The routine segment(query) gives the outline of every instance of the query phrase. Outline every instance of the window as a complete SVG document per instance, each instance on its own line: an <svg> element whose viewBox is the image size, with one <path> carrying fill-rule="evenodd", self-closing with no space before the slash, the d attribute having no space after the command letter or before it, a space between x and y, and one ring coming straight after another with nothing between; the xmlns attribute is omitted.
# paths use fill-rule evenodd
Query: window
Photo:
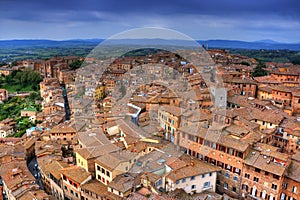
<svg viewBox="0 0 300 200"><path fill-rule="evenodd" d="M286 195L284 194L286 193L281 193L280 200L285 200Z"/></svg>
<svg viewBox="0 0 300 200"><path fill-rule="evenodd" d="M231 166L227 164L226 167L226 169L231 170Z"/></svg>
<svg viewBox="0 0 300 200"><path fill-rule="evenodd" d="M256 182L260 181L258 180L260 179L256 177L255 176L253 180Z"/></svg>
<svg viewBox="0 0 300 200"><path fill-rule="evenodd" d="M243 190L248 191L248 186L245 184L243 184L242 187Z"/></svg>
<svg viewBox="0 0 300 200"><path fill-rule="evenodd" d="M277 185L276 184L272 184L272 189L276 190L277 189Z"/></svg>
<svg viewBox="0 0 300 200"><path fill-rule="evenodd" d="M97 170L100 171L100 166L97 165Z"/></svg>
<svg viewBox="0 0 300 200"><path fill-rule="evenodd" d="M236 192L236 187L232 187L232 191L235 192Z"/></svg>
<svg viewBox="0 0 300 200"><path fill-rule="evenodd" d="M182 180L182 183L185 183L186 181L186 179L184 177Z"/></svg>
<svg viewBox="0 0 300 200"><path fill-rule="evenodd" d="M196 189L196 185L192 185L191 188L192 190Z"/></svg>
<svg viewBox="0 0 300 200"><path fill-rule="evenodd" d="M241 158L243 158L243 153L241 152L237 152L237 156Z"/></svg>
<svg viewBox="0 0 300 200"><path fill-rule="evenodd" d="M234 181L238 181L238 177L236 176L234 176L233 179Z"/></svg>
<svg viewBox="0 0 300 200"><path fill-rule="evenodd" d="M193 176L189 179L191 180L195 180L195 176Z"/></svg>
<svg viewBox="0 0 300 200"><path fill-rule="evenodd" d="M228 184L226 183L224 183L224 188L227 189L228 189Z"/></svg>
<svg viewBox="0 0 300 200"><path fill-rule="evenodd" d="M240 169L239 168L235 168L234 172L238 174L240 174Z"/></svg>
<svg viewBox="0 0 300 200"><path fill-rule="evenodd" d="M202 178L205 178L205 174L202 174Z"/></svg>
<svg viewBox="0 0 300 200"><path fill-rule="evenodd" d="M273 177L274 178L278 180L281 178L279 176L274 174Z"/></svg>
<svg viewBox="0 0 300 200"><path fill-rule="evenodd" d="M208 182L210 181L206 182L203 184L203 188L207 188L210 187L210 182Z"/></svg>
<svg viewBox="0 0 300 200"><path fill-rule="evenodd" d="M244 175L246 176L244 177L249 179L250 178L250 174L245 173L247 174Z"/></svg>
<svg viewBox="0 0 300 200"><path fill-rule="evenodd" d="M215 149L216 149L217 146L216 143L212 143L212 148Z"/></svg>
<svg viewBox="0 0 300 200"><path fill-rule="evenodd" d="M157 186L162 184L162 180L161 179L157 182L156 183Z"/></svg>
<svg viewBox="0 0 300 200"><path fill-rule="evenodd" d="M106 174L109 178L110 176L110 172L108 171L106 171Z"/></svg>
<svg viewBox="0 0 300 200"><path fill-rule="evenodd" d="M64 188L67 192L68 190L67 186L64 186Z"/></svg>
<svg viewBox="0 0 300 200"><path fill-rule="evenodd" d="M265 172L265 175L268 176L269 174L269 172Z"/></svg>
<svg viewBox="0 0 300 200"><path fill-rule="evenodd" d="M209 176L212 176L212 173L210 171Z"/></svg>
<svg viewBox="0 0 300 200"><path fill-rule="evenodd" d="M255 172L260 173L262 171L260 169L256 168L255 167Z"/></svg>
<svg viewBox="0 0 300 200"><path fill-rule="evenodd" d="M230 178L229 172L228 174L227 171L224 175L225 177Z"/></svg>
<svg viewBox="0 0 300 200"><path fill-rule="evenodd" d="M295 186L292 187L292 192L295 193L297 192L297 187Z"/></svg>
<svg viewBox="0 0 300 200"><path fill-rule="evenodd" d="M174 183L179 184L179 180L178 180Z"/></svg>
<svg viewBox="0 0 300 200"><path fill-rule="evenodd" d="M284 182L282 186L284 188L282 189L287 189L287 187L288 183Z"/></svg>
<svg viewBox="0 0 300 200"><path fill-rule="evenodd" d="M218 171L218 174L221 175L222 175L222 171Z"/></svg>

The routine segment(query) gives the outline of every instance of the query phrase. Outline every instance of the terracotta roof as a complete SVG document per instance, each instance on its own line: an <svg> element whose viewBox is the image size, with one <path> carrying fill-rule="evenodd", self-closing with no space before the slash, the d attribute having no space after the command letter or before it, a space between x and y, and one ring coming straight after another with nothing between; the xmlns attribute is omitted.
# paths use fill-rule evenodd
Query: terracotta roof
<svg viewBox="0 0 300 200"><path fill-rule="evenodd" d="M115 152L113 152L109 153L102 156L96 159L95 162L109 170L114 170L120 163L125 162L129 162L129 160L131 160L137 155L134 153L126 151L120 151L122 150Z"/></svg>
<svg viewBox="0 0 300 200"><path fill-rule="evenodd" d="M102 130L102 129L97 128L99 129L92 129L84 132L80 132L78 133L78 137L79 141L85 145L87 147L97 146L110 143L110 142L105 135Z"/></svg>
<svg viewBox="0 0 300 200"><path fill-rule="evenodd" d="M162 106L161 107L160 105L159 110L167 112L172 114L176 116L181 116L183 111L182 109L176 106L166 105Z"/></svg>
<svg viewBox="0 0 300 200"><path fill-rule="evenodd" d="M110 187L114 189L123 193L124 193L130 190L134 187L135 177L127 173L125 174L121 174L116 176L108 185Z"/></svg>
<svg viewBox="0 0 300 200"><path fill-rule="evenodd" d="M75 128L74 128L68 124L62 123L61 123L56 126L52 128L50 132L53 133L75 133L77 132Z"/></svg>
<svg viewBox="0 0 300 200"><path fill-rule="evenodd" d="M196 159L186 158L181 158L186 162L186 166L183 167L173 171L169 172L166 178L168 178L174 181L174 182L183 178L186 178L199 175L208 173L213 172L219 171L219 168L206 163L200 161ZM184 157L186 157L185 154Z"/></svg>
<svg viewBox="0 0 300 200"><path fill-rule="evenodd" d="M70 178L76 182L80 184L84 181L88 179L91 175L92 174L88 172L84 169L78 166L72 166L70 167L64 168L60 170L61 172L61 173Z"/></svg>
<svg viewBox="0 0 300 200"><path fill-rule="evenodd" d="M88 147L84 148L77 149L76 152L77 153L85 159L89 159L96 158L105 154L116 151L119 149L116 145L110 143L110 144L101 145Z"/></svg>
<svg viewBox="0 0 300 200"><path fill-rule="evenodd" d="M59 161L53 161L49 163L47 167L48 169L49 174L51 174L58 180L62 179L61 178L61 172L60 170L69 166L67 163Z"/></svg>
<svg viewBox="0 0 300 200"><path fill-rule="evenodd" d="M51 195L49 195L43 190L35 190L33 191L29 191L25 193L25 194L18 198L18 200L30 200L28 199L43 200L47 199L49 200L53 200L56 198L49 196Z"/></svg>
<svg viewBox="0 0 300 200"><path fill-rule="evenodd" d="M87 182L82 185L81 186L82 189L90 191L96 194L101 196L105 196L109 194L107 187L107 186L100 182L96 180L91 180Z"/></svg>
<svg viewBox="0 0 300 200"><path fill-rule="evenodd" d="M291 162L288 168L285 173L285 176L299 183L300 181L300 163L296 161L291 161Z"/></svg>

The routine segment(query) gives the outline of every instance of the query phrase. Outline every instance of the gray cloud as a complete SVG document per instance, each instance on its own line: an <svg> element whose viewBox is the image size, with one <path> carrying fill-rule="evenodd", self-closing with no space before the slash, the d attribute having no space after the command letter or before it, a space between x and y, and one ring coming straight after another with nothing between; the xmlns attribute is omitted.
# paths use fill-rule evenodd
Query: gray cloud
<svg viewBox="0 0 300 200"><path fill-rule="evenodd" d="M252 40L269 38L270 39L286 41L300 41L298 37L300 30L300 14L297 10L300 6L300 1L296 0L270 0L250 1L228 0L217 1L219 0L200 1L196 0L174 0L170 1L154 0L149 1L131 0L124 1L110 0L88 0L82 1L52 0L45 0L41 1L29 0L24 1L18 0L2 0L0 3L0 23L1 39L16 37L17 38L36 37L38 28L40 37L58 39L86 37L107 37L120 31L135 27L154 26L173 28L189 35L197 39L202 37L212 39L218 38L223 39L239 39ZM54 36L53 32L57 32Z"/></svg>

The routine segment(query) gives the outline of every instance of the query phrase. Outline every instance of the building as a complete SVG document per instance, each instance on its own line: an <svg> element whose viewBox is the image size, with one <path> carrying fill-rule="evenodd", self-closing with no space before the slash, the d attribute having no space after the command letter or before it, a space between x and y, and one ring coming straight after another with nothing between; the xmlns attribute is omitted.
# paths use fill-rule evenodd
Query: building
<svg viewBox="0 0 300 200"><path fill-rule="evenodd" d="M284 180L282 186L282 192L280 198L282 199L291 200L295 200L299 199L300 189L300 170L299 172L300 166L300 162L295 160L292 160L289 166L285 172L284 176Z"/></svg>
<svg viewBox="0 0 300 200"><path fill-rule="evenodd" d="M0 67L0 75L5 76L7 76L11 74L13 70L14 69L8 68Z"/></svg>
<svg viewBox="0 0 300 200"><path fill-rule="evenodd" d="M262 85L263 86L259 86L257 92L257 98L260 100L272 100L272 88L270 86L266 86Z"/></svg>
<svg viewBox="0 0 300 200"><path fill-rule="evenodd" d="M50 138L51 140L62 141L72 141L75 136L76 136L77 132L75 128L74 128L70 122L64 122L66 123L61 123L57 125L50 130Z"/></svg>
<svg viewBox="0 0 300 200"><path fill-rule="evenodd" d="M92 179L92 178L91 174L84 169L78 166L69 166L71 167L64 168L60 170L62 175L61 174L62 180L62 184L65 198L70 199L76 199L80 200L81 198L81 185L82 185Z"/></svg>
<svg viewBox="0 0 300 200"><path fill-rule="evenodd" d="M81 188L81 195L82 199L95 200L105 200L109 199L113 200L118 199L122 199L120 198L113 198L111 194L109 194L107 186L100 182L96 180L90 180L82 185Z"/></svg>
<svg viewBox="0 0 300 200"><path fill-rule="evenodd" d="M174 191L177 189L183 189L187 194L201 193L205 191L215 192L216 188L216 183L217 173L220 169L217 167L203 162L196 159L189 159L186 165L177 169L171 171L165 175L165 188L167 192Z"/></svg>
<svg viewBox="0 0 300 200"><path fill-rule="evenodd" d="M251 149L245 159L244 164L245 166L243 171L242 188L242 197L246 199L250 199L257 198L273 200L277 199L281 199L281 187L283 183L284 179L284 174L289 164L288 155L283 153L279 153L277 148L270 145L260 143L256 145L257 146Z"/></svg>
<svg viewBox="0 0 300 200"><path fill-rule="evenodd" d="M10 136L12 136L14 134L14 130L12 126L0 126L0 138L4 138Z"/></svg>
<svg viewBox="0 0 300 200"><path fill-rule="evenodd" d="M242 77L244 78L239 78L225 79L222 81L228 85L232 86L238 94L249 97L256 97L257 88L257 84L254 80L247 78L246 78Z"/></svg>
<svg viewBox="0 0 300 200"><path fill-rule="evenodd" d="M182 113L182 109L176 106L165 105L158 108L158 121L160 125L160 127L164 129L165 133L165 139L169 140L173 142L174 142L174 135L177 130L180 126L181 119Z"/></svg>
<svg viewBox="0 0 300 200"><path fill-rule="evenodd" d="M28 193L34 192L39 193L37 192L42 192L43 196L48 197L44 191L40 191L39 187L36 183L35 179L28 169L25 160L21 161L17 160L14 160L14 161L1 165L0 169L0 173L2 178L3 186L3 190L8 198L12 200L23 199L29 195ZM43 198L38 198L41 199Z"/></svg>
<svg viewBox="0 0 300 200"><path fill-rule="evenodd" d="M240 193L240 184L243 165L243 161L248 153L250 147L249 143L257 141L260 139L260 135L241 125L232 125L220 130L209 130L198 126L198 124L193 124L186 127L181 127L175 137L175 144L180 146L181 150L194 157L216 166L220 168L217 178L217 185L216 189L218 192L227 194L232 197L238 198ZM249 142L248 138L252 138Z"/></svg>
<svg viewBox="0 0 300 200"><path fill-rule="evenodd" d="M0 102L3 101L9 100L8 99L8 91L4 89L0 89Z"/></svg>
<svg viewBox="0 0 300 200"><path fill-rule="evenodd" d="M76 150L76 165L77 165L83 168L87 171L91 173L94 178L95 176L95 160L99 157L109 153L112 152L119 150L119 148L113 144L103 144L105 145L91 146L90 146L86 148L80 148Z"/></svg>
<svg viewBox="0 0 300 200"><path fill-rule="evenodd" d="M112 152L104 155L96 159L95 161L96 179L106 185L108 185L117 175L128 172L131 167L136 161L138 158L137 154L135 153L130 152L126 151L118 151L116 152Z"/></svg>
<svg viewBox="0 0 300 200"><path fill-rule="evenodd" d="M25 109L21 110L21 117L36 117L37 113L37 112L36 108L32 107L26 107L28 108L23 108Z"/></svg>

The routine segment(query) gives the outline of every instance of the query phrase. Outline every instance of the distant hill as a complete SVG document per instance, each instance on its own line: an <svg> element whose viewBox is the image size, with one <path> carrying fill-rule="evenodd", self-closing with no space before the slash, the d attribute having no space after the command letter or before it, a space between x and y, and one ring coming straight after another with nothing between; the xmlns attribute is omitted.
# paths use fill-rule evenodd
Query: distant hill
<svg viewBox="0 0 300 200"><path fill-rule="evenodd" d="M24 48L45 47L43 48L52 47L61 47L84 46L95 46L99 44L104 41L105 44L109 44L118 45L116 44L124 45L128 44L141 45L157 44L162 45L167 45L171 44L175 46L193 46L195 45L194 41L176 40L154 39L130 39L110 40L106 41L103 39L73 39L71 40L64 40L60 41L52 40L0 40L0 48L13 48L11 49L20 48ZM199 44L209 48L240 49L256 49L279 50L286 49L300 51L300 43L293 43L295 44L287 43L281 43L271 40L263 40L251 42L242 41L234 40L196 40Z"/></svg>
<svg viewBox="0 0 300 200"><path fill-rule="evenodd" d="M300 44L298 43L293 44L289 43L279 43L274 41L268 40L259 41L251 42L232 40L210 40L206 41L197 41L201 44L205 44L205 47L211 48L223 48L228 49L226 48L245 49L258 49L277 50L281 50L285 49L292 50L300 51Z"/></svg>

